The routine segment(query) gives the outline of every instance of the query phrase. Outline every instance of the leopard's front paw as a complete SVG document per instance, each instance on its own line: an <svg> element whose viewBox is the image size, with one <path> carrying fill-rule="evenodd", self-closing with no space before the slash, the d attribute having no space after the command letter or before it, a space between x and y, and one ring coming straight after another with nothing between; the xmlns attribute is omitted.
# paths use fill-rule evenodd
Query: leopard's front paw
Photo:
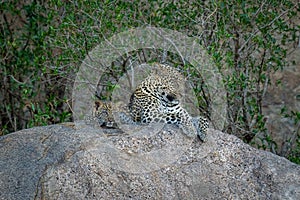
<svg viewBox="0 0 300 200"><path fill-rule="evenodd" d="M209 123L207 119L203 117L199 116L197 117L193 117L193 119L192 120L195 127L197 131L197 135L200 140L204 142L208 141L207 140L207 130L209 126Z"/></svg>

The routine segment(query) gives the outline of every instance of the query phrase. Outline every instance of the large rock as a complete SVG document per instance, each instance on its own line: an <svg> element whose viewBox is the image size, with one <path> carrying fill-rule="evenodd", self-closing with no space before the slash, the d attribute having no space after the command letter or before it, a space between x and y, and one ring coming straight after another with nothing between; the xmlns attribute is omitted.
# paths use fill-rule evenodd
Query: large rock
<svg viewBox="0 0 300 200"><path fill-rule="evenodd" d="M38 127L17 132L0 138L0 199L6 200L13 199L25 200L30 199L143 199L147 198L152 199L300 199L300 166L292 163L286 159L267 152L255 149L244 143L234 136L210 129L207 143L202 143L198 140L193 140L184 136L178 128L171 126L166 126L161 130L159 125L144 127L132 134L121 134L105 133L100 129L96 129L83 125L62 124L44 127Z"/></svg>

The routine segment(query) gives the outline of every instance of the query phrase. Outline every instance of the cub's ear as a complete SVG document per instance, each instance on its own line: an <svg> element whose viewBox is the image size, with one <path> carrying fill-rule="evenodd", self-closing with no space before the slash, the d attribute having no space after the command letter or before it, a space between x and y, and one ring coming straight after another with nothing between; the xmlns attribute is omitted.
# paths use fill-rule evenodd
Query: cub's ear
<svg viewBox="0 0 300 200"><path fill-rule="evenodd" d="M101 103L99 101L95 101L95 105L96 109L99 108Z"/></svg>

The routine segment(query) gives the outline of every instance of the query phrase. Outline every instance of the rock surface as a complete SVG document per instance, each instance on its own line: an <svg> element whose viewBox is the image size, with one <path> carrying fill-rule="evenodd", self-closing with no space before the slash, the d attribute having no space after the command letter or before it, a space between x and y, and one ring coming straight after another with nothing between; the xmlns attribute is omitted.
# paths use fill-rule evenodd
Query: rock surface
<svg viewBox="0 0 300 200"><path fill-rule="evenodd" d="M300 166L292 163L286 159L267 152L255 149L244 143L234 136L210 129L207 143L185 137L176 127L170 126L160 127L159 125L147 126L132 134L105 134L102 130L80 124L76 126L72 124L62 124L44 127L38 127L17 132L0 138L0 199L6 200L15 199L155 199L300 199Z"/></svg>

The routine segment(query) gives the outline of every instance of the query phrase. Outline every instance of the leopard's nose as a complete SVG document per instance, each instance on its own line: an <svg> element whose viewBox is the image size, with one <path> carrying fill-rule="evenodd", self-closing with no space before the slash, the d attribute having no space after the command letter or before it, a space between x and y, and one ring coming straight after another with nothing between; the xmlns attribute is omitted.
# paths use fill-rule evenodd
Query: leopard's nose
<svg viewBox="0 0 300 200"><path fill-rule="evenodd" d="M166 97L168 102L172 104L172 105L176 105L179 104L179 101L175 95L167 95Z"/></svg>
<svg viewBox="0 0 300 200"><path fill-rule="evenodd" d="M169 94L165 97L170 101L174 101L172 100L176 99L176 96L172 95L169 95Z"/></svg>

